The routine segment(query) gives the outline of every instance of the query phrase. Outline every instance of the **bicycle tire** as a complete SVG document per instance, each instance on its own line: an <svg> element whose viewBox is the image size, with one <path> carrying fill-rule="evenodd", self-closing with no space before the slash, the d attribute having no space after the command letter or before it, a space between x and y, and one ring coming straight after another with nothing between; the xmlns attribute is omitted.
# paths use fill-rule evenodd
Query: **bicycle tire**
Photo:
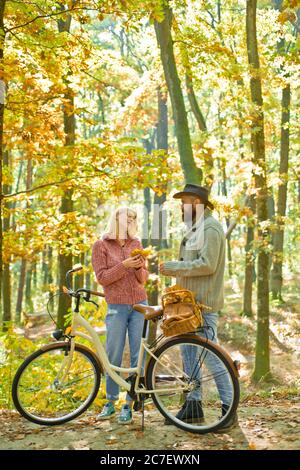
<svg viewBox="0 0 300 470"><path fill-rule="evenodd" d="M36 424L51 426L63 424L76 418L86 411L95 399L98 393L101 381L101 373L102 369L98 359L93 352L84 346L79 344L75 344L75 351L82 353L91 363L93 366L96 378L93 392L83 407L67 416L60 418L56 418L52 420L34 417L23 408L18 396L18 384L23 373L30 363L38 357L46 353L51 350L60 349L65 350L70 350L71 345L67 342L62 342L58 343L51 343L36 351L26 358L17 371L14 377L12 385L12 398L16 409L26 419Z"/></svg>
<svg viewBox="0 0 300 470"><path fill-rule="evenodd" d="M238 378L238 374L232 361L225 351L222 353L220 346L207 339L195 335L191 335L181 335L168 339L153 352L157 359L159 359L160 355L168 349L176 345L189 342L193 345L198 345L206 348L217 356L222 361L230 375L233 384L234 398L230 411L226 417L219 423L207 429L194 429L187 423L174 419L172 415L168 414L160 404L159 400L157 400L155 393L151 393L152 400L161 414L173 424L182 430L198 434L204 434L216 431L228 423L231 418L232 418L238 407L240 394L240 390ZM148 390L154 389L153 378L153 369L156 363L156 359L153 356L149 361L145 373L145 377Z"/></svg>

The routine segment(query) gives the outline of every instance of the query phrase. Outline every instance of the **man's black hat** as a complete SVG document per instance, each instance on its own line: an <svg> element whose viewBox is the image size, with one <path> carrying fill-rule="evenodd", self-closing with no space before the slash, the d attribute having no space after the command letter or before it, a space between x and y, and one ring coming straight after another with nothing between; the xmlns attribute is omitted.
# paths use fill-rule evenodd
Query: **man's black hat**
<svg viewBox="0 0 300 470"><path fill-rule="evenodd" d="M183 191L174 194L172 198L180 198L184 195L195 195L200 197L203 203L213 210L214 209L214 205L208 200L208 190L204 187L192 184L186 184L183 190Z"/></svg>

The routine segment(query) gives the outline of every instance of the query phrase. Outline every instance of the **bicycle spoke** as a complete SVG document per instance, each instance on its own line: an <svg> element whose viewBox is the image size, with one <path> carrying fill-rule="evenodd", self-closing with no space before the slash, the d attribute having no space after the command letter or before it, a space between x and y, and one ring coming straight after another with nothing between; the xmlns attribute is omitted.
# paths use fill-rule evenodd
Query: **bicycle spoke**
<svg viewBox="0 0 300 470"><path fill-rule="evenodd" d="M164 364L160 358L156 358L157 363L159 363L161 365L166 367L170 373L172 373L172 369L170 369L170 365L168 364ZM189 378L189 376L179 367L173 364L172 366L175 367L175 371L181 373L179 374L184 374L184 377Z"/></svg>
<svg viewBox="0 0 300 470"><path fill-rule="evenodd" d="M79 379L74 380L70 382L69 381L67 385L66 383L66 386L73 385L73 384L81 381L86 378L91 377L95 376L93 375L95 374L90 374L88 375L87 375Z"/></svg>

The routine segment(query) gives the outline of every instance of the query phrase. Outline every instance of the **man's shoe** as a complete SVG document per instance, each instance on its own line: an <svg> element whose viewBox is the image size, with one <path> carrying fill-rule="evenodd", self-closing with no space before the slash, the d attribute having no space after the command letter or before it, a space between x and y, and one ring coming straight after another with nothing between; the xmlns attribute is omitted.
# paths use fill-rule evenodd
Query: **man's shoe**
<svg viewBox="0 0 300 470"><path fill-rule="evenodd" d="M238 418L237 413L234 413L234 414L227 423L214 432L219 433L227 432L238 424ZM222 404L222 417L225 416L229 408L229 406L228 405Z"/></svg>
<svg viewBox="0 0 300 470"><path fill-rule="evenodd" d="M104 405L103 409L96 419L99 420L106 420L111 418L115 413L115 409L113 403L109 402Z"/></svg>
<svg viewBox="0 0 300 470"><path fill-rule="evenodd" d="M177 414L176 413L176 418L180 419L180 417L182 414L187 404L187 401L185 401L183 405ZM174 423L169 420L171 419L165 418L164 424L167 425L173 425Z"/></svg>
<svg viewBox="0 0 300 470"><path fill-rule="evenodd" d="M201 402L197 400L187 400L187 404L181 415L177 418L187 423L199 423L204 422L204 415Z"/></svg>
<svg viewBox="0 0 300 470"><path fill-rule="evenodd" d="M193 400L187 400L179 411L176 416L176 418L187 423L199 423L204 422L204 415L203 413L201 401ZM167 418L166 417L164 425L169 425L174 424Z"/></svg>
<svg viewBox="0 0 300 470"><path fill-rule="evenodd" d="M128 404L127 404L122 407L121 412L118 419L118 423L121 424L130 424L133 420L132 416L132 412Z"/></svg>

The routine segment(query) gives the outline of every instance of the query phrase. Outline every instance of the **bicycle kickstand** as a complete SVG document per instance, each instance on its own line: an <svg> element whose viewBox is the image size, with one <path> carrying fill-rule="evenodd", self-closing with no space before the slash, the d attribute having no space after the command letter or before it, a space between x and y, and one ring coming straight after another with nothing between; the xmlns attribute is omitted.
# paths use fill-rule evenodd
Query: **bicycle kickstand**
<svg viewBox="0 0 300 470"><path fill-rule="evenodd" d="M142 425L141 429L143 433L144 431L144 400L142 400Z"/></svg>

